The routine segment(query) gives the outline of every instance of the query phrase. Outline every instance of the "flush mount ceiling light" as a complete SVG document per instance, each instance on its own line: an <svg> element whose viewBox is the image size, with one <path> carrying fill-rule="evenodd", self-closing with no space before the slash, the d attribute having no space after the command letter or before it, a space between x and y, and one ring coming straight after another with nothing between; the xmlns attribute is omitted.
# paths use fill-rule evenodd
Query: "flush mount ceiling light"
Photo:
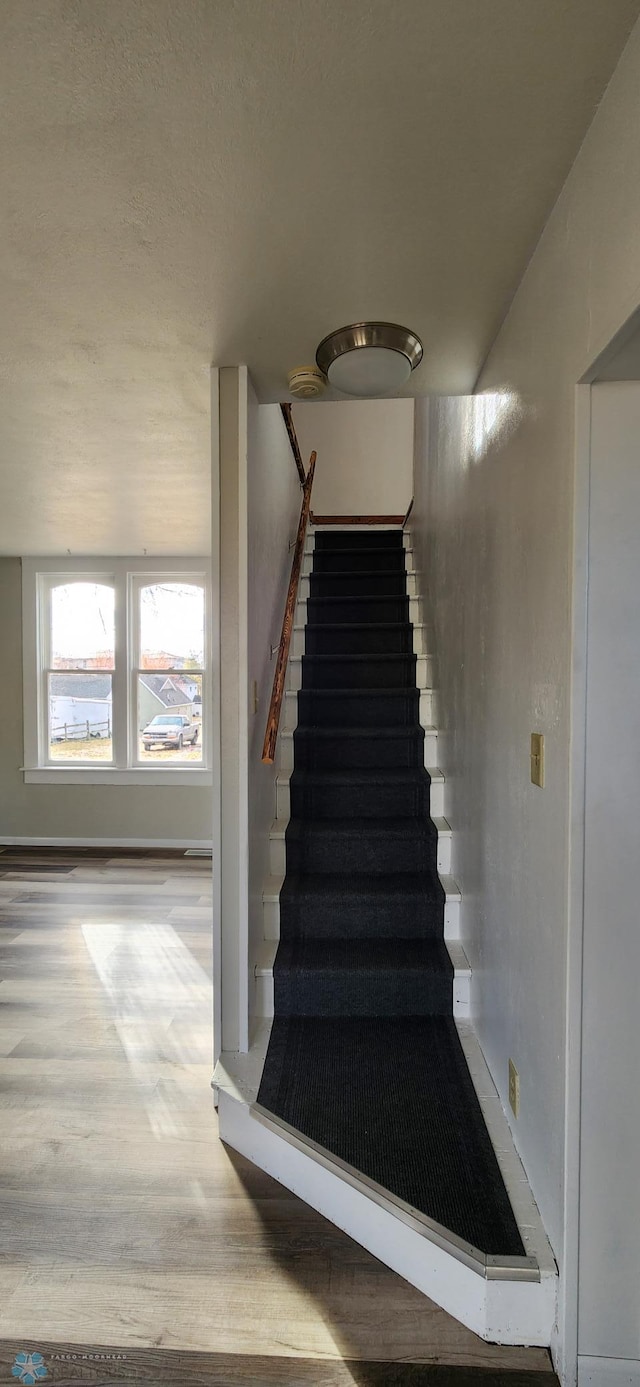
<svg viewBox="0 0 640 1387"><path fill-rule="evenodd" d="M383 396L399 390L409 379L412 371L421 361L423 353L422 345L415 333L400 325L383 322L362 322L343 327L324 338L317 350L316 359L319 369L327 376L329 383L343 393L354 396L369 397Z"/></svg>

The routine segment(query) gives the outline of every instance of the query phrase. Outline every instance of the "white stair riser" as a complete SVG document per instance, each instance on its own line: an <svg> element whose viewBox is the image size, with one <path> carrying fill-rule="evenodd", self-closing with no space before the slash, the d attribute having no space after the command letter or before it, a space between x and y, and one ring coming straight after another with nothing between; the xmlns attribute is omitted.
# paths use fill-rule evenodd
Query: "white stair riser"
<svg viewBox="0 0 640 1387"><path fill-rule="evenodd" d="M308 593L305 589L305 583L308 589L308 579L301 578L300 582L299 593L296 609L294 625L299 626L306 626L307 620L307 614L306 609L307 605ZM409 620L412 625L421 625L420 604L418 597L409 593Z"/></svg>
<svg viewBox="0 0 640 1387"><path fill-rule="evenodd" d="M276 819L287 821L290 817L290 788L287 774L278 777L276 785ZM430 790L430 817L443 817L444 787L443 781L432 779ZM449 871L449 866L444 870Z"/></svg>
<svg viewBox="0 0 640 1387"><path fill-rule="evenodd" d="M264 899L263 904L264 938L270 941L277 941L280 937L280 909L278 900ZM456 941L460 939L460 900L445 900L444 913L444 936L446 940Z"/></svg>
<svg viewBox="0 0 640 1387"><path fill-rule="evenodd" d="M430 791L430 817L444 817L444 780L440 779L435 780L432 777Z"/></svg>
<svg viewBox="0 0 640 1387"><path fill-rule="evenodd" d="M266 972L256 973L255 982L255 1016L262 1018L271 1018L274 1014L274 985L273 972ZM468 973L455 973L453 983L453 1015L457 1018L466 1019L470 1018L470 977Z"/></svg>
<svg viewBox="0 0 640 1387"><path fill-rule="evenodd" d="M471 997L471 977L469 973L455 974L453 984L453 1013L454 1017L459 1018L470 1019L471 1013L470 999Z"/></svg>
<svg viewBox="0 0 640 1387"><path fill-rule="evenodd" d="M287 689L294 692L302 687L302 665L300 657L292 651L289 659L288 670ZM429 668L431 661L427 656L419 656L416 662L416 684L419 689L426 690L430 688L429 679Z"/></svg>
<svg viewBox="0 0 640 1387"><path fill-rule="evenodd" d="M280 756L279 770L288 773L293 770L294 750L292 730L287 732L286 728L282 728L279 736ZM437 731L433 729L425 730L424 747L424 764L426 768L438 764L437 745Z"/></svg>
<svg viewBox="0 0 640 1387"><path fill-rule="evenodd" d="M423 624L415 623L413 627L413 652L427 661L427 670L424 682L424 687L431 687L433 682L433 675L432 658L426 650L426 630ZM299 623L294 628L290 651L290 656L301 657L305 652L305 632L301 614ZM422 687L422 679L417 681ZM304 613L306 617L306 604ZM298 615L295 620L298 622Z"/></svg>
<svg viewBox="0 0 640 1387"><path fill-rule="evenodd" d="M285 697L284 719L281 725L283 731L294 731L298 724L298 707L297 690L288 690ZM430 725L432 712L432 691L424 688L420 691L419 708L419 720L424 727ZM376 694L377 690L371 690L372 694ZM335 695L339 695L341 691L337 690Z"/></svg>
<svg viewBox="0 0 640 1387"><path fill-rule="evenodd" d="M395 531L402 534L403 543L410 543L410 532L403 528L403 523L361 524L352 522L348 525L330 524L325 524L310 520L307 531L306 541L311 540L315 542L315 537L319 534L369 533L376 531L384 532Z"/></svg>
<svg viewBox="0 0 640 1387"><path fill-rule="evenodd" d="M301 575L307 577L313 572L314 559L314 550L305 545ZM415 553L413 549L407 547L405 550L405 568L407 573L412 573L416 572L415 557Z"/></svg>
<svg viewBox="0 0 640 1387"><path fill-rule="evenodd" d="M309 598L310 594L310 577L312 562L305 559L306 571L304 566L300 577L298 597L303 601ZM406 594L411 598L417 597L417 578L415 572L409 571L406 575Z"/></svg>
<svg viewBox="0 0 640 1387"><path fill-rule="evenodd" d="M277 941L280 937L280 910L278 901L267 900L263 900L264 940Z"/></svg>
<svg viewBox="0 0 640 1387"><path fill-rule="evenodd" d="M303 629L294 627L290 650L291 656L301 657L305 652L305 633Z"/></svg>
<svg viewBox="0 0 640 1387"><path fill-rule="evenodd" d="M444 938L447 940L460 940L460 900L446 900L444 908Z"/></svg>
<svg viewBox="0 0 640 1387"><path fill-rule="evenodd" d="M318 526L310 524L307 530L304 553L312 552L316 545L316 536L320 533L327 533L331 532L336 533L336 527L328 526ZM402 531L403 548L412 548L411 535L406 531ZM368 526L367 529L382 530L400 528L393 526Z"/></svg>

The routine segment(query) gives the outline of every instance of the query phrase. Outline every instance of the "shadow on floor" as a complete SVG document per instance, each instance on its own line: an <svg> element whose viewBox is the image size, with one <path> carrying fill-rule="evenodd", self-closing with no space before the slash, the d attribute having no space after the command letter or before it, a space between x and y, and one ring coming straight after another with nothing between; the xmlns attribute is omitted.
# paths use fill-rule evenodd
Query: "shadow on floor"
<svg viewBox="0 0 640 1387"><path fill-rule="evenodd" d="M215 1354L170 1351L159 1349L137 1349L71 1344L32 1343L3 1341L0 1345L0 1383L17 1383L12 1373L18 1355L40 1355L33 1368L46 1369L46 1378L35 1379L61 1387L79 1387L82 1383L96 1387L110 1387L114 1384L144 1382L176 1387L288 1387L351 1387L355 1382L361 1387L550 1387L558 1381L550 1372L497 1371L493 1369L359 1361L332 1362L291 1357Z"/></svg>
<svg viewBox="0 0 640 1387"><path fill-rule="evenodd" d="M226 1155L262 1222L265 1247L283 1279L314 1302L314 1309L329 1329L341 1361L295 1359L279 1360L281 1376L264 1380L337 1387L406 1387L518 1387L553 1387L557 1382L547 1350L489 1345L449 1315L313 1209L226 1145ZM287 1201L286 1217L283 1213L283 1198Z"/></svg>

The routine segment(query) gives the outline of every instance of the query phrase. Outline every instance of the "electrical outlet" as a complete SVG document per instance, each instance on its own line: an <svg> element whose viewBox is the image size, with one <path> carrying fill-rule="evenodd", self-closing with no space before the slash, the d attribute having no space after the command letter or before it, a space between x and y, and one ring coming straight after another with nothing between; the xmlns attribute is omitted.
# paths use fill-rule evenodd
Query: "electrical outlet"
<svg viewBox="0 0 640 1387"><path fill-rule="evenodd" d="M509 1102L515 1116L517 1119L519 1117L520 1099L520 1082L518 1072L512 1060L509 1058Z"/></svg>
<svg viewBox="0 0 640 1387"><path fill-rule="evenodd" d="M540 733L531 733L531 740L530 756L531 768L531 782L541 788L544 788L545 773L544 754L544 735Z"/></svg>

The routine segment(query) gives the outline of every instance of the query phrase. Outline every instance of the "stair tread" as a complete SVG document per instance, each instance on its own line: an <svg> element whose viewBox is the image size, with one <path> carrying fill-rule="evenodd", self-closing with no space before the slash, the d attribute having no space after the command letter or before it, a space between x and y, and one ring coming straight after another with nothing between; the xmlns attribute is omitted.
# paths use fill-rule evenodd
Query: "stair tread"
<svg viewBox="0 0 640 1387"><path fill-rule="evenodd" d="M366 603L377 603L384 600L403 601L409 601L408 594L342 594L320 597L308 598L308 605L336 604L357 602ZM402 623L393 623L397 625Z"/></svg>
<svg viewBox="0 0 640 1387"><path fill-rule="evenodd" d="M346 622L342 623L323 623L323 631L328 632L336 628L342 633L349 630L365 631L369 634L372 630L381 631L394 631L406 629L407 625L411 625L414 630L424 628L427 623L399 621L401 622L376 622L375 626L371 623ZM296 623L295 630L306 630L305 622ZM332 601L337 599L312 599L316 601L328 600ZM291 658L303 658L300 656ZM351 598L347 600L355 600Z"/></svg>
<svg viewBox="0 0 640 1387"><path fill-rule="evenodd" d="M444 940L437 938L404 937L400 936L350 937L344 939L308 937L301 939L281 938L275 966L286 965L295 955L304 954L304 966L310 969L324 969L329 966L351 969L355 968L369 970L383 966L394 971L410 968L438 968L453 975L453 968Z"/></svg>
<svg viewBox="0 0 640 1387"><path fill-rule="evenodd" d="M306 785L356 785L373 786L378 784L387 785L409 785L422 784L429 773L423 766L394 770L382 768L357 769L353 771L345 770L309 770L297 768L291 774L291 780L295 774L296 782Z"/></svg>
<svg viewBox="0 0 640 1387"><path fill-rule="evenodd" d="M277 778L277 785L290 785L293 775L315 783L322 783L325 779L331 783L368 784L380 782L386 784L403 783L413 783L415 778L421 779L423 774L427 775L432 783L444 783L445 776L439 768L418 766L395 770L383 768L359 768L352 770L309 770L299 767L289 772L281 772Z"/></svg>
<svg viewBox="0 0 640 1387"><path fill-rule="evenodd" d="M400 686L384 687L373 686L318 688L309 686L299 690L287 690L287 697L295 697L299 694L311 695L315 698L328 698L343 697L360 699L371 696L383 698L417 696L420 691L416 686Z"/></svg>
<svg viewBox="0 0 640 1387"><path fill-rule="evenodd" d="M367 937L365 941L356 936L353 942L358 944L366 942L367 947L376 941L393 944L394 949L399 938L404 943L426 946L430 949L439 950L444 946L448 955L456 978L471 976L471 968L462 945L457 941L444 941L427 937L423 939L413 939L409 936L400 935L393 937L379 936ZM273 975L273 967L278 950L282 941L274 939L261 941L256 952L255 975L269 977ZM313 940L314 944L320 945L331 942L335 944L336 940L325 940L321 938Z"/></svg>
<svg viewBox="0 0 640 1387"><path fill-rule="evenodd" d="M438 874L435 869L426 868L418 873L409 872L380 874L373 879L369 873L362 874L354 873L346 877L337 875L333 879L329 874L315 873L298 874L288 871L286 878L272 875L266 878L263 888L263 900L274 902L279 899L286 881L288 890L299 893L301 889L311 894L329 896L338 892L342 896L378 897L386 893L395 897L401 885L403 893L422 897L433 887L440 898L443 892L447 901L459 901L461 897L460 889L452 875Z"/></svg>
<svg viewBox="0 0 640 1387"><path fill-rule="evenodd" d="M415 661L419 657L413 652L394 652L390 653L384 652L377 653L373 652L360 652L356 653L316 654L306 654L302 656L291 658L303 659L307 662L317 662L325 664L348 662L364 663L371 662L386 662Z"/></svg>
<svg viewBox="0 0 640 1387"><path fill-rule="evenodd" d="M391 554L395 557L412 553L414 551L412 546L392 546L372 545L364 549L360 546L339 546L319 549L314 545L305 544L305 555L316 557L319 553L323 556L327 554L334 556L349 554L361 556L367 554L387 555Z"/></svg>
<svg viewBox="0 0 640 1387"><path fill-rule="evenodd" d="M332 739L341 734L346 734L353 738L389 737L416 738L421 738L425 732L437 735L436 728L429 726L425 728L419 725L408 726L383 724L364 727L340 726L321 727L299 726L288 733L295 737L305 737L310 736L314 739ZM286 730L283 735L287 735Z"/></svg>
<svg viewBox="0 0 640 1387"><path fill-rule="evenodd" d="M400 566L396 570L379 568L356 570L352 569L336 570L327 572L323 571L315 571L310 575L305 576L321 577L324 580L341 580L356 577L359 579L387 577L406 576L406 569Z"/></svg>
<svg viewBox="0 0 640 1387"><path fill-rule="evenodd" d="M346 879L340 875L305 873L300 875L289 871L286 878L288 888L328 895L337 890L343 895L349 895L367 897L388 893L397 895L398 889L402 887L403 892L419 895L435 886L441 891L441 880L436 871L428 866L418 872L403 872L382 874L374 878L368 873L354 873Z"/></svg>
<svg viewBox="0 0 640 1387"><path fill-rule="evenodd" d="M313 533L316 539L320 541L319 547L326 549L338 548L343 547L337 542L342 538L367 541L384 536L389 540L393 539L394 543L383 547L402 548L403 526L400 522L373 524L351 520L348 525L343 523L324 524L313 521ZM379 546L365 543L361 547L366 548ZM325 541L335 540L334 545ZM400 544L395 542L399 536Z"/></svg>
<svg viewBox="0 0 640 1387"><path fill-rule="evenodd" d="M337 817L330 820L305 818L290 819L287 830L288 835L302 833L307 827L316 835L327 835L379 837L386 838L397 837L403 840L410 836L421 837L432 836L435 832L434 826L430 818L383 817L379 818L351 817Z"/></svg>

